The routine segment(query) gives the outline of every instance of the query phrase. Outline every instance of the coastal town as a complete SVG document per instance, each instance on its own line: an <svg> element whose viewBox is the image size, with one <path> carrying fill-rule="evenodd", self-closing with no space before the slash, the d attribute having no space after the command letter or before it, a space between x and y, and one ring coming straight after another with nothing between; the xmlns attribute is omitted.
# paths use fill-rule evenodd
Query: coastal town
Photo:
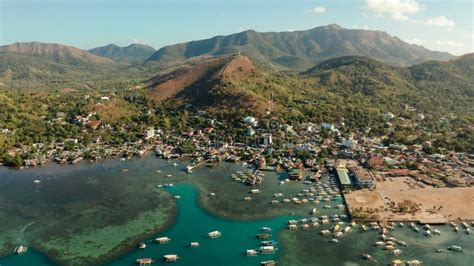
<svg viewBox="0 0 474 266"><path fill-rule="evenodd" d="M206 111L198 110L189 114L189 120L196 121L192 126L182 130L145 127L135 141L124 141L120 145L100 139L104 135L121 134L131 129L114 127L101 121L95 112L68 117L64 112L57 112L55 117L45 122L51 124L69 124L82 128L82 132L90 133L88 138L68 138L61 142L45 143L34 143L30 145L18 145L7 149L5 157L12 158L18 167L36 167L52 161L61 164L74 164L84 161L97 161L110 158L130 159L134 156L145 156L153 153L160 158L190 161L186 171L191 173L194 168L222 161L237 162L242 161L254 165L257 171L244 180L249 186L260 183L258 171L285 171L292 180L315 182L327 173L336 174L344 192L347 205L353 219L360 220L404 220L439 223L445 223L452 220L474 220L472 209L474 176L474 154L437 149L443 153L433 153L430 141L408 145L395 142L389 135L374 136L368 127L364 132L347 127L343 121L336 123L304 123L292 125L273 120L270 111L261 120L251 115L240 117L240 122L230 130L235 134L230 134L229 126ZM390 132L397 127L411 127L418 130L425 116L415 113L414 120L398 117L391 113L385 113L382 118ZM111 101L112 96L99 96L96 101L104 103ZM2 134L13 134L9 129L1 129Z"/></svg>

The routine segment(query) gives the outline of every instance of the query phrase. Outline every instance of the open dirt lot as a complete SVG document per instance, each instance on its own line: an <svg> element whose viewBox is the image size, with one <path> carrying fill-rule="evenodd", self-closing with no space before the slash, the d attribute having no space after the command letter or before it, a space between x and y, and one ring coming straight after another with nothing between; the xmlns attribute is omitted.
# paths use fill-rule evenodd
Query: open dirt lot
<svg viewBox="0 0 474 266"><path fill-rule="evenodd" d="M376 190L370 191L366 189L351 192L345 195L350 211L360 207L364 208L378 209L379 219L398 221L402 220L419 221L425 223L438 223L455 220L474 220L474 187L462 188L436 188L428 187L416 181L409 177L398 177L396 178L389 178L381 182L377 182ZM409 200L420 205L420 210L413 214L406 213L404 214L391 212L388 204L391 202L398 203L404 200Z"/></svg>

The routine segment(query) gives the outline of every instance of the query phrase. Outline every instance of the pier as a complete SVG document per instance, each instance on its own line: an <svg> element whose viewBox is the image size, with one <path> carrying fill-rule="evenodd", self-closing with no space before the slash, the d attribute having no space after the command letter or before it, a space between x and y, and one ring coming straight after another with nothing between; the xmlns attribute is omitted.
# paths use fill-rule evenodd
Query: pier
<svg viewBox="0 0 474 266"><path fill-rule="evenodd" d="M190 173L191 173L193 169L197 168L207 163L209 163L213 161L210 159L206 160L204 160L198 163L193 165L189 165L186 167L186 171Z"/></svg>

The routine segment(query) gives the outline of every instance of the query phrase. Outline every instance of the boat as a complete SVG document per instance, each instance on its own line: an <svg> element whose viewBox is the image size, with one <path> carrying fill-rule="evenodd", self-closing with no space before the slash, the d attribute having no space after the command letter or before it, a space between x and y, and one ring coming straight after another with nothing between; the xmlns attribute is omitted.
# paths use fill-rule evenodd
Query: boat
<svg viewBox="0 0 474 266"><path fill-rule="evenodd" d="M362 253L362 255L361 255L363 259L368 260L372 260L372 256L367 253Z"/></svg>
<svg viewBox="0 0 474 266"><path fill-rule="evenodd" d="M141 249L145 249L146 248L146 244L142 242L140 244L139 242L138 248Z"/></svg>
<svg viewBox="0 0 474 266"><path fill-rule="evenodd" d="M263 240L265 240L269 238L270 236L269 234L263 233L261 234L257 234L257 238Z"/></svg>
<svg viewBox="0 0 474 266"><path fill-rule="evenodd" d="M458 252L463 252L463 248L460 246L452 245L448 247L448 250L450 250Z"/></svg>
<svg viewBox="0 0 474 266"><path fill-rule="evenodd" d="M279 243L273 240L268 240L270 241L263 241L260 243L264 246L269 246L276 245Z"/></svg>
<svg viewBox="0 0 474 266"><path fill-rule="evenodd" d="M316 207L315 209L314 207L311 212L311 214L315 214L317 211Z"/></svg>
<svg viewBox="0 0 474 266"><path fill-rule="evenodd" d="M166 262L174 262L178 260L179 258L179 256L175 254L166 254L168 255L164 255L163 258L165 261Z"/></svg>
<svg viewBox="0 0 474 266"><path fill-rule="evenodd" d="M216 230L216 231L209 232L208 235L210 238L217 238L221 237L222 233L221 235L221 232L220 232Z"/></svg>
<svg viewBox="0 0 474 266"><path fill-rule="evenodd" d="M403 252L399 249L395 249L391 251L391 254L396 255L396 256L401 254Z"/></svg>
<svg viewBox="0 0 474 266"><path fill-rule="evenodd" d="M335 243L339 243L339 240L334 238L330 240L330 242Z"/></svg>
<svg viewBox="0 0 474 266"><path fill-rule="evenodd" d="M263 232L270 232L273 230L269 227L262 227L261 230Z"/></svg>
<svg viewBox="0 0 474 266"><path fill-rule="evenodd" d="M175 194L174 199L181 199L181 196L177 195L176 196Z"/></svg>
<svg viewBox="0 0 474 266"><path fill-rule="evenodd" d="M14 252L15 253L19 255L24 253L27 252L28 248L22 245L21 245L17 247L15 247Z"/></svg>
<svg viewBox="0 0 474 266"><path fill-rule="evenodd" d="M173 166L178 166L178 163L175 162L174 164L173 162Z"/></svg>
<svg viewBox="0 0 474 266"><path fill-rule="evenodd" d="M267 260L269 261L263 261L261 262L261 266L274 266L278 263L277 262L272 260Z"/></svg>
<svg viewBox="0 0 474 266"><path fill-rule="evenodd" d="M164 244L169 242L171 239L168 237L158 237L160 238L156 238L155 241L160 244Z"/></svg>
<svg viewBox="0 0 474 266"><path fill-rule="evenodd" d="M406 264L408 266L417 266L421 265L422 262L418 260L409 260L411 261L407 261Z"/></svg>
<svg viewBox="0 0 474 266"><path fill-rule="evenodd" d="M397 242L398 244L403 246L407 246L407 243L404 241L398 240Z"/></svg>
<svg viewBox="0 0 474 266"><path fill-rule="evenodd" d="M172 177L172 175L171 174L167 174L166 177Z"/></svg>
<svg viewBox="0 0 474 266"><path fill-rule="evenodd" d="M40 184L41 182L41 180L37 179L36 178L33 182L35 183L33 184Z"/></svg>
<svg viewBox="0 0 474 266"><path fill-rule="evenodd" d="M256 256L258 252L257 250L253 249L248 249L250 250L246 250L246 255L249 256Z"/></svg>
<svg viewBox="0 0 474 266"><path fill-rule="evenodd" d="M149 265L154 262L151 258L140 258L136 260L136 263L140 265Z"/></svg>
<svg viewBox="0 0 474 266"><path fill-rule="evenodd" d="M200 243L198 242L192 242L188 245L192 248L195 248L200 246Z"/></svg>
<svg viewBox="0 0 474 266"><path fill-rule="evenodd" d="M261 249L260 250L261 254L271 254L275 253L275 249L276 250L274 246L263 246L259 248Z"/></svg>
<svg viewBox="0 0 474 266"><path fill-rule="evenodd" d="M390 266L401 266L405 265L404 261L399 260L398 258L397 260L393 260L390 264Z"/></svg>

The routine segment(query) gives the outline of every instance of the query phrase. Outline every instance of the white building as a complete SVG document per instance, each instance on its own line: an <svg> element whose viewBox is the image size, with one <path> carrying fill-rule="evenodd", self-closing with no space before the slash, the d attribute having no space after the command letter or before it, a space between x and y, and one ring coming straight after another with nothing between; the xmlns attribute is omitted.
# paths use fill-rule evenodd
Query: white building
<svg viewBox="0 0 474 266"><path fill-rule="evenodd" d="M145 139L150 139L154 137L155 136L155 132L154 128L148 128L150 129L146 130L145 135Z"/></svg>
<svg viewBox="0 0 474 266"><path fill-rule="evenodd" d="M244 118L243 121L247 124L253 126L257 126L258 122L256 118L251 116L248 116Z"/></svg>

